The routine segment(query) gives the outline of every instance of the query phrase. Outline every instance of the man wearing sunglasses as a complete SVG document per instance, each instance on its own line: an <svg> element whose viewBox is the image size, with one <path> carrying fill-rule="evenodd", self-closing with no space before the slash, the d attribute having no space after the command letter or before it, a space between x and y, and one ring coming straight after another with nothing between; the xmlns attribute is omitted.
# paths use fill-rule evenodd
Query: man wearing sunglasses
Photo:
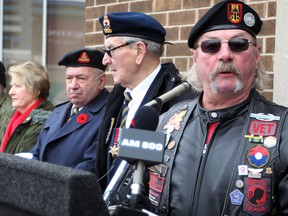
<svg viewBox="0 0 288 216"><path fill-rule="evenodd" d="M103 65L108 65L113 75L115 86L109 98L105 115L102 123L97 154L98 159L97 164L99 182L104 190L107 183L105 176L108 173L108 182L113 175L118 163L117 154L117 128L122 127L129 128L135 114L139 107L160 96L182 83L179 73L172 62L161 64L160 59L164 49L166 32L162 25L155 19L143 13L135 12L122 12L118 13L111 13L100 17L99 21L102 26L105 37L105 41L103 49L105 53L103 60ZM197 94L190 89L177 97L158 107L159 114L167 111L172 105L181 100L188 98L194 98ZM123 125L122 106L126 92L130 93L129 111L125 122ZM113 170L110 170L112 164Z"/></svg>
<svg viewBox="0 0 288 216"><path fill-rule="evenodd" d="M162 117L157 130L169 134L170 138L166 145L163 163L149 168L149 197L153 211L161 215L221 216L258 215L288 215L288 131L287 108L280 106L268 101L257 92L265 87L265 81L267 77L260 60L260 47L256 36L261 30L262 22L257 12L243 2L234 0L221 1L210 9L195 25L192 29L187 42L193 58L193 66L187 75L187 80L201 94L199 98L191 101L183 101L174 106L166 113Z"/></svg>

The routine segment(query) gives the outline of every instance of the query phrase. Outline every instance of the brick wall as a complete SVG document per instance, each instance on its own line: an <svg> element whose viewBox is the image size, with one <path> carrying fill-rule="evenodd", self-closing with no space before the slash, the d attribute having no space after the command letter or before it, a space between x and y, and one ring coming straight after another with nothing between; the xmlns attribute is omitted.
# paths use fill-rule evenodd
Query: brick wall
<svg viewBox="0 0 288 216"><path fill-rule="evenodd" d="M195 23L211 6L220 1L221 0L86 0L86 6L85 15L86 21L85 25L86 29L85 38L85 45L88 47L92 47L99 48L103 46L104 40L100 25L98 21L98 17L106 13L115 12L134 11L143 12L154 17L156 19L164 26L167 32L166 40L175 44L176 46L167 45L164 54L162 58L162 62L171 61L174 63L181 73L185 73L191 66L192 61L187 44L187 38L191 28ZM258 12L263 22L262 30L259 34L259 41L262 47L262 59L264 64L272 79L273 80L273 58L275 51L275 34L276 12L276 0L243 0ZM269 99L272 100L273 94L273 82L272 80L268 88L261 93ZM112 76L109 72L107 72L109 79L107 88L112 88L113 84Z"/></svg>

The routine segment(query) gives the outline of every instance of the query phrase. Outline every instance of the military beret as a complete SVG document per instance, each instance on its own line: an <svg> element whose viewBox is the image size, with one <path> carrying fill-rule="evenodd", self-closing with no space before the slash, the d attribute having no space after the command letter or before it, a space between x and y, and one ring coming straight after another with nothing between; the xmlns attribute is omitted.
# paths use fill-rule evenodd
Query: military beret
<svg viewBox="0 0 288 216"><path fill-rule="evenodd" d="M188 47L193 48L197 39L204 33L211 31L217 30L232 29L240 29L246 31L255 37L261 31L262 22L259 16L256 11L254 11L251 7L244 3L240 1L236 0L224 0L215 5L204 15L200 19L191 30L188 40Z"/></svg>
<svg viewBox="0 0 288 216"><path fill-rule="evenodd" d="M6 79L5 68L4 64L0 61L0 83L5 89L6 85Z"/></svg>
<svg viewBox="0 0 288 216"><path fill-rule="evenodd" d="M107 37L118 36L122 36L135 37L144 39L156 42L164 45L165 40L166 32L163 26L156 20L150 16L143 13L137 12L118 12L116 13L112 13L99 17L99 21L102 26L103 33Z"/></svg>
<svg viewBox="0 0 288 216"><path fill-rule="evenodd" d="M63 65L67 67L90 67L97 68L103 71L105 71L107 66L102 64L102 60L105 54L101 51L93 49L89 49L85 48L69 52L58 62L58 65Z"/></svg>

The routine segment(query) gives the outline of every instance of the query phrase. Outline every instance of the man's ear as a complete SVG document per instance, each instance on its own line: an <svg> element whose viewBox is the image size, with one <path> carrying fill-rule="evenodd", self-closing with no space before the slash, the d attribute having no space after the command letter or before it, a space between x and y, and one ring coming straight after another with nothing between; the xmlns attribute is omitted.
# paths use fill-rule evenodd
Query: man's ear
<svg viewBox="0 0 288 216"><path fill-rule="evenodd" d="M105 73L101 73L99 77L99 89L102 90L103 90L106 85L107 81L107 77Z"/></svg>
<svg viewBox="0 0 288 216"><path fill-rule="evenodd" d="M137 51L136 64L140 64L139 65L142 63L143 59L145 56L147 52L147 47L145 43L141 41L139 41L138 43L137 41L136 47Z"/></svg>
<svg viewBox="0 0 288 216"><path fill-rule="evenodd" d="M193 63L196 63L197 55L198 51L197 53L197 49L190 49L191 54L193 61Z"/></svg>

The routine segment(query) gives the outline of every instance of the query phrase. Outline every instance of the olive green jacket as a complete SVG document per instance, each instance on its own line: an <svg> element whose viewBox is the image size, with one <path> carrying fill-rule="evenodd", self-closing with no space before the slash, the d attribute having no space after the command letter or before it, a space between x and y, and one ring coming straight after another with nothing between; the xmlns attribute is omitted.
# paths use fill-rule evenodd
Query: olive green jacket
<svg viewBox="0 0 288 216"><path fill-rule="evenodd" d="M1 95L0 93L0 144L1 144L4 133L6 129L6 127L11 118L12 114L12 103L10 97L9 98L6 94L2 93Z"/></svg>
<svg viewBox="0 0 288 216"><path fill-rule="evenodd" d="M26 152L30 150L36 143L38 138L38 136L43 126L51 112L54 108L54 106L51 102L46 100L41 103L36 109L34 109L24 122L17 127L11 136L6 147L5 152L13 154L22 152Z"/></svg>

